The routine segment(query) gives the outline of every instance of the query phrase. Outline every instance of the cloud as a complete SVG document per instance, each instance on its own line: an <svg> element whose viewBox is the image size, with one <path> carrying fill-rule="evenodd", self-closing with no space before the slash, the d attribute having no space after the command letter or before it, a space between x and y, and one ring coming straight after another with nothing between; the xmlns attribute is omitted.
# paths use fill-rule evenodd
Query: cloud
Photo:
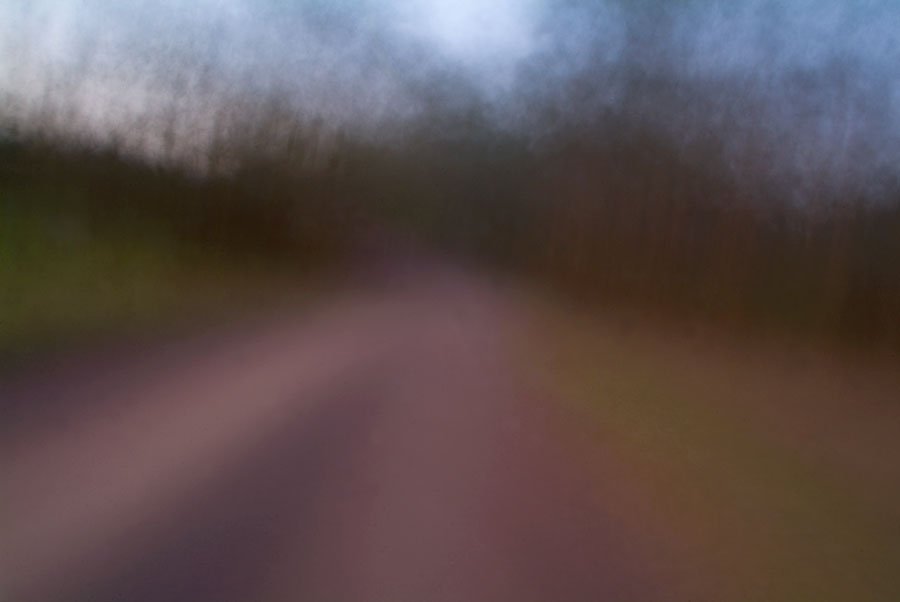
<svg viewBox="0 0 900 602"><path fill-rule="evenodd" d="M48 105L63 107L71 123L102 137L104 131L127 131L137 122L153 121L174 107L186 112L185 128L240 95L259 97L277 90L302 115L356 131L395 131L397 125L419 117L436 94L452 105L456 95L466 103L476 95L494 125L539 137L560 128L585 127L611 113L626 113L686 145L703 136L719 136L736 170L744 170L748 155L767 156L767 177L797 174L839 185L870 180L900 163L900 5L890 0L686 0L677 3L648 0L601 0L581 3L568 0L294 0L197 0L188 4L175 0L8 0L0 5L0 92L4 101L1 118L22 120Z"/></svg>

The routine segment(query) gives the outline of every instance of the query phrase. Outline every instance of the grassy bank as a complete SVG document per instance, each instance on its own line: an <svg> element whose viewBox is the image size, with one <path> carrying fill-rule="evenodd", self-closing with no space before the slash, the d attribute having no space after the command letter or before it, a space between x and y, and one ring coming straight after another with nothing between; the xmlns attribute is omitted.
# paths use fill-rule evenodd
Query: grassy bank
<svg viewBox="0 0 900 602"><path fill-rule="evenodd" d="M95 220L75 208L67 211L65 202L45 203L31 187L0 186L0 356L21 355L87 338L131 334L164 327L169 328L256 309L285 294L296 294L301 279L299 272L176 238L165 225L148 220Z"/></svg>
<svg viewBox="0 0 900 602"><path fill-rule="evenodd" d="M882 601L900 599L900 512L900 474L897 470L900 384L895 358L827 353L799 345L753 343L711 335L687 334L614 319L557 315L540 319L538 352L550 383L565 393L597 455L597 489L606 497L619 497L621 517L646 534L657 558L647 570L664 572L689 600L861 600Z"/></svg>

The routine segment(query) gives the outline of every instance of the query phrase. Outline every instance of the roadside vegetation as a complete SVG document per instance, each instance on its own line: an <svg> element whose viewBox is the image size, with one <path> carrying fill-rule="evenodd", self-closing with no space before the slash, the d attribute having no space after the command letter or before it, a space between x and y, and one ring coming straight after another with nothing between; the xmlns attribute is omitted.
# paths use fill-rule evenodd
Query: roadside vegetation
<svg viewBox="0 0 900 602"><path fill-rule="evenodd" d="M109 196L55 175L22 180L7 177L0 185L0 358L9 359L99 337L141 336L154 331L171 332L253 312L286 298L297 298L310 283L309 274L270 257L243 254L223 244L209 244L183 236L159 215L142 211L122 190ZM132 182L139 194L147 179ZM122 208L110 207L116 201Z"/></svg>
<svg viewBox="0 0 900 602"><path fill-rule="evenodd" d="M536 314L527 353L534 374L542 374L546 384L561 392L574 440L589 440L598 494L613 498L619 519L649 538L649 547L656 552L646 569L675 579L685 599L744 600L891 600L900 596L900 576L895 569L898 552L897 508L900 503L897 432L900 416L896 402L900 381L895 358L875 357L868 353L822 350L802 341L756 341L641 322L624 315L566 311L542 304Z"/></svg>
<svg viewBox="0 0 900 602"><path fill-rule="evenodd" d="M26 134L6 135L0 149L0 175L4 333L51 330L76 320L94 324L102 316L142 316L172 305L209 285L203 274L231 273L237 290L243 272L328 270L355 254L373 230L400 233L438 251L514 273L599 307L625 307L753 331L783 331L829 341L897 349L900 339L900 187L886 187L877 196L845 198L823 192L814 204L799 205L779 196L781 188L736 178L718 160L714 146L685 149L625 116L613 116L593 130L564 131L537 146L473 117L472 111L438 107L407 136L388 145L335 132L327 135L295 117L265 113L274 102L263 102L242 129L223 122L218 130L240 132L220 140L199 163L154 161L132 156L124 148Z"/></svg>

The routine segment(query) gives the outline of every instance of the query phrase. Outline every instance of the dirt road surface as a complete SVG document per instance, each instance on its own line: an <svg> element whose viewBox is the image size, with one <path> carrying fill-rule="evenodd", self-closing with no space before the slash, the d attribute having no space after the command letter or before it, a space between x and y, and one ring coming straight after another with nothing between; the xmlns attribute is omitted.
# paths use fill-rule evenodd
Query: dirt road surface
<svg viewBox="0 0 900 602"><path fill-rule="evenodd" d="M551 600L671 600L634 525L627 524L611 506L616 484L602 490L584 478L552 402L552 392L541 390L517 356L513 335L520 326L515 308L491 286L462 277L445 274L379 292L348 294L321 307L232 331L139 348L62 357L4 377L0 385L0 473L3 477L0 523L0 599L14 601L157 601L302 600L306 601Z"/></svg>

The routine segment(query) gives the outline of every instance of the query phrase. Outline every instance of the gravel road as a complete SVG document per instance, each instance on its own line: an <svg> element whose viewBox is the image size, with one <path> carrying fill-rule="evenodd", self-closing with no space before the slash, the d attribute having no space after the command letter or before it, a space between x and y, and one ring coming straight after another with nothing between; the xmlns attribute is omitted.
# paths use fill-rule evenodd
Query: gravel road
<svg viewBox="0 0 900 602"><path fill-rule="evenodd" d="M490 285L459 275L441 274L375 293L345 293L320 306L227 332L112 352L62 356L0 380L0 472L3 476L0 552L0 599L13 601L247 601L610 600L670 599L651 572L638 536L606 506L606 494L585 478L562 430L551 392L543 391L518 357L515 334L521 326L514 303Z"/></svg>

